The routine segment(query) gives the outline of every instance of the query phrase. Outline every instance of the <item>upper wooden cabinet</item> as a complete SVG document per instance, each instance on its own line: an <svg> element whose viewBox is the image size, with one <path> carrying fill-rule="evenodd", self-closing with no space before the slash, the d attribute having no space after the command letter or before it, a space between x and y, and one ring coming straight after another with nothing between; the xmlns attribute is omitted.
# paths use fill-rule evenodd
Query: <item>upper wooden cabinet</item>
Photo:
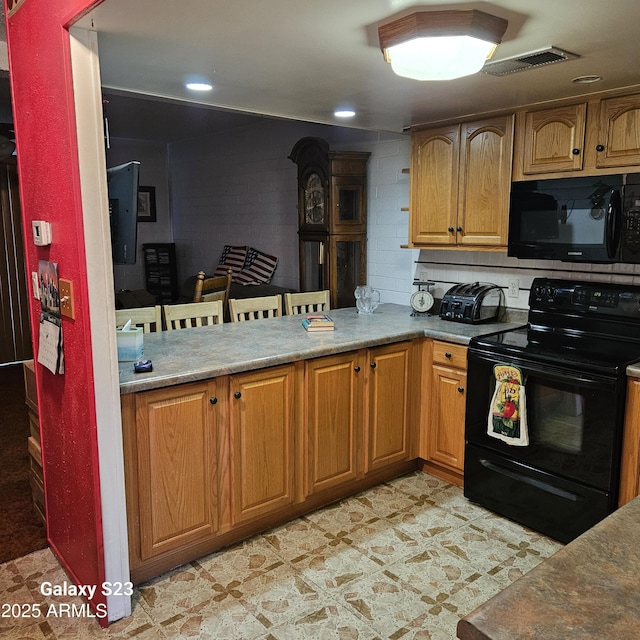
<svg viewBox="0 0 640 640"><path fill-rule="evenodd" d="M507 246L507 223L510 188L514 117L509 115L439 128L412 132L411 172L410 239L413 246L467 246L477 248Z"/></svg>
<svg viewBox="0 0 640 640"><path fill-rule="evenodd" d="M515 149L514 180L524 180L543 177L553 178L568 174L595 175L611 173L619 168L632 168L640 171L640 93L632 95L605 97L584 102L528 110L517 114Z"/></svg>

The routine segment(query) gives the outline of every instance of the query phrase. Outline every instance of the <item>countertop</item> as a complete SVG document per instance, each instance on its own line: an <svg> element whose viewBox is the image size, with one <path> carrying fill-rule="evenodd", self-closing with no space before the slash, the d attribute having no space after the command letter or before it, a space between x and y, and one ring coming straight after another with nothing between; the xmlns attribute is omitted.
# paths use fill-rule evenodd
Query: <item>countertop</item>
<svg viewBox="0 0 640 640"><path fill-rule="evenodd" d="M622 507L461 620L456 628L459 640L563 640L628 639L640 637L640 582L638 575L640 563L640 496Z"/></svg>
<svg viewBox="0 0 640 640"><path fill-rule="evenodd" d="M335 331L309 333L302 328L300 315L238 323L227 323L214 326L144 334L144 358L152 360L153 372L134 374L132 362L119 362L120 392L124 394L206 379L218 376L251 370L425 336L454 343L467 345L472 337L524 325L526 321L486 323L473 325L442 320L437 316L411 316L411 307L392 304L382 304L370 315L358 314L355 307L329 311L335 322Z"/></svg>

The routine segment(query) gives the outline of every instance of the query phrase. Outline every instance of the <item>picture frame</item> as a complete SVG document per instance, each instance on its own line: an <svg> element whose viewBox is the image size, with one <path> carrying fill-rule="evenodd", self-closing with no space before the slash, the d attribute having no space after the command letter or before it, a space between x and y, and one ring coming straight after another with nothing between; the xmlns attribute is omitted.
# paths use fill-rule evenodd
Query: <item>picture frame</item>
<svg viewBox="0 0 640 640"><path fill-rule="evenodd" d="M149 186L139 186L138 191L137 222L156 222L156 210L155 187Z"/></svg>

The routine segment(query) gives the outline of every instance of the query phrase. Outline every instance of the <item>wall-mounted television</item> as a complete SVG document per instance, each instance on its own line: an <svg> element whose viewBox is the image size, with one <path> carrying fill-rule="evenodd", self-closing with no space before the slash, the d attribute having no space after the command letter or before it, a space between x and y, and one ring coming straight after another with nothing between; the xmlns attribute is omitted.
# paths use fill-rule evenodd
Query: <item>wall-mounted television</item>
<svg viewBox="0 0 640 640"><path fill-rule="evenodd" d="M107 169L107 174L110 226L112 249L113 264L136 264L137 232L138 178L140 161L132 161Z"/></svg>

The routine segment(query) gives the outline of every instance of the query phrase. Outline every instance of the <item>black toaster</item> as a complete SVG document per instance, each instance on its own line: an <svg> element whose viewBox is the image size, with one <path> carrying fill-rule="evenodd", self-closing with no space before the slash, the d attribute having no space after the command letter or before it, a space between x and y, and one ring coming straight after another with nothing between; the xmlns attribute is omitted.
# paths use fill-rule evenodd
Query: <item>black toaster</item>
<svg viewBox="0 0 640 640"><path fill-rule="evenodd" d="M503 297L503 291L497 284L475 282L467 284L456 284L445 293L441 303L440 314L441 319L472 324L499 320L501 312Z"/></svg>

